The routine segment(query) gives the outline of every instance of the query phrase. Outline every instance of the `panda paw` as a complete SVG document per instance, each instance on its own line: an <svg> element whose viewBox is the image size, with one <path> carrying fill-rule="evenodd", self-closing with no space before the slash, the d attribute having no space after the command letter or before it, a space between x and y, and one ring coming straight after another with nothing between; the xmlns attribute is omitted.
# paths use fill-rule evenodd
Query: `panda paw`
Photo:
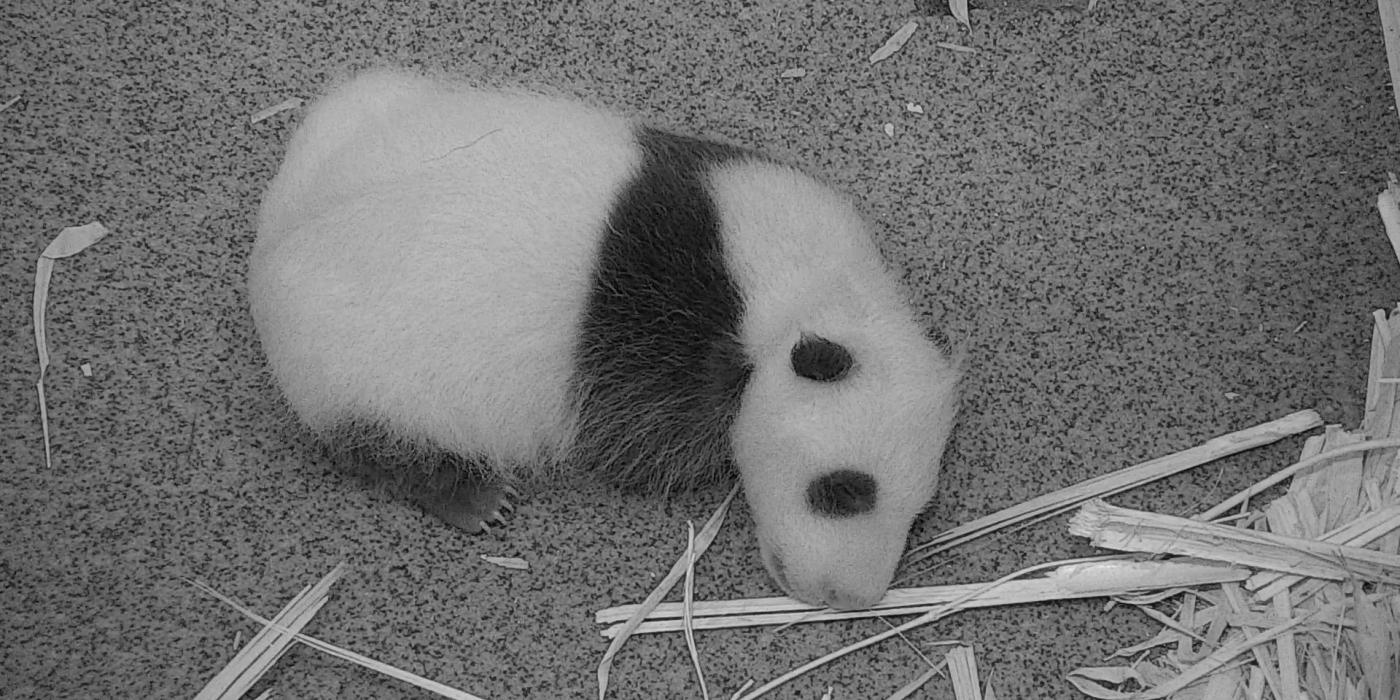
<svg viewBox="0 0 1400 700"><path fill-rule="evenodd" d="M452 490L420 499L420 505L425 511L446 523L470 534L489 533L492 525L501 526L505 524L507 515L514 509L514 501L520 501L520 494L512 488L502 485L492 485L476 482L458 483Z"/></svg>

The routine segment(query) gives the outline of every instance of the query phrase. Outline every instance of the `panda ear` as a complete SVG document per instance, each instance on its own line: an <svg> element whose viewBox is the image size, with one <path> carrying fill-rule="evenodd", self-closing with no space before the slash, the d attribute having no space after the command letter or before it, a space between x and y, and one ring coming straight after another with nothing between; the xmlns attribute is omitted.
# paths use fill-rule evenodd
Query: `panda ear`
<svg viewBox="0 0 1400 700"><path fill-rule="evenodd" d="M801 377L815 381L830 382L841 380L847 375L854 363L851 353L842 345L816 335L803 334L791 351L791 363L794 373Z"/></svg>

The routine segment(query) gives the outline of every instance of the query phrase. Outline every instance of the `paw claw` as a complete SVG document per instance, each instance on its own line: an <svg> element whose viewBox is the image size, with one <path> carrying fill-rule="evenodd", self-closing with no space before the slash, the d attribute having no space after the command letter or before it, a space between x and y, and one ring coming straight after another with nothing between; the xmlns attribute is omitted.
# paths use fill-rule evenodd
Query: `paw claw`
<svg viewBox="0 0 1400 700"><path fill-rule="evenodd" d="M478 483L460 483L449 492L435 494L420 501L420 505L428 512L445 522L470 534L491 534L491 525L504 526L507 521L506 515L514 509L507 497L507 493L514 493L513 489L505 486L486 485Z"/></svg>

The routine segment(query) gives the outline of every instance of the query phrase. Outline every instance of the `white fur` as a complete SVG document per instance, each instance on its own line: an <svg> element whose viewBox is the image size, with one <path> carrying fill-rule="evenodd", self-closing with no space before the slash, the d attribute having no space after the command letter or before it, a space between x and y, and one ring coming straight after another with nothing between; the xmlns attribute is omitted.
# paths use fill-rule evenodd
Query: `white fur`
<svg viewBox="0 0 1400 700"><path fill-rule="evenodd" d="M324 430L349 417L385 421L463 454L482 455L506 478L522 467L549 465L568 453L576 423L568 392L572 353L600 231L615 192L635 173L641 159L626 120L568 101L529 95L469 90L403 74L380 72L360 76L315 105L289 146L285 163L265 197L248 280L252 310L271 368L291 407L314 429ZM741 339L755 365L731 434L733 453L754 512L765 563L794 596L843 608L875 603L889 584L913 519L933 494L938 464L953 417L956 371L925 338L854 208L841 196L793 169L756 160L717 167L709 176L734 274L746 306ZM809 513L805 493L810 480L840 467L869 472L881 482L875 511L837 520ZM849 347L857 363L848 378L827 384L799 378L791 371L790 351L801 333L813 333Z"/></svg>
<svg viewBox="0 0 1400 700"><path fill-rule="evenodd" d="M928 341L853 206L833 191L781 165L749 162L715 172L712 183L731 257L748 309L741 336L755 364L733 432L734 453L755 518L765 564L776 579L781 573L791 595L844 608L866 607L878 601L890 583L913 520L933 496L938 466L956 411L957 370ZM821 475L843 468L868 472L879 480L878 506L870 512L838 519L813 515L806 505L806 484ZM794 376L789 353L802 333L816 334L847 347L855 357L855 368L840 382L815 382Z"/></svg>
<svg viewBox="0 0 1400 700"><path fill-rule="evenodd" d="M567 390L575 325L584 301L598 230L616 186L634 170L638 161L626 122L575 103L526 95L449 89L425 78L374 72L356 79L316 104L289 145L285 163L264 197L259 234L250 259L249 292L252 311L274 376L293 409L314 429L325 429L346 418L389 419L448 449L486 457L507 477L517 468L544 465L562 454L573 433Z"/></svg>

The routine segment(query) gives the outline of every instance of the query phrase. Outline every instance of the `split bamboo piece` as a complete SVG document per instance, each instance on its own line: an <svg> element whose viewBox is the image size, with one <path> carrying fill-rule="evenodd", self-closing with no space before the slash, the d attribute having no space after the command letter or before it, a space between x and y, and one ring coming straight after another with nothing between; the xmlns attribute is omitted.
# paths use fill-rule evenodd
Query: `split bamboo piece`
<svg viewBox="0 0 1400 700"><path fill-rule="evenodd" d="M1302 410L1273 421L1212 439L1201 445L1081 482L1075 485L1030 500L948 530L911 550L909 560L911 564L992 532L1017 524L1047 518L1070 510L1087 500L1116 494L1202 465L1222 458L1323 426L1322 418L1314 410Z"/></svg>
<svg viewBox="0 0 1400 700"><path fill-rule="evenodd" d="M33 297L33 329L38 357L39 370L36 385L45 453L46 467L52 468L52 447L48 419L44 381L50 362L46 330L46 312L49 287L56 260L76 255L108 235L109 231L101 222L94 221L85 225L65 228L47 245L37 261Z"/></svg>
<svg viewBox="0 0 1400 700"><path fill-rule="evenodd" d="M1105 597L1134 591L1195 586L1247 579L1251 572L1243 568L1200 561L1176 560L1168 564L1113 559L1088 562L1056 562L1049 576L1011 581L989 589L986 583L946 585L890 591L877 607L861 611L837 611L813 606L785 596L731 601L694 602L691 612L693 629L706 630L752 626L769 626L924 613L960 600L965 608L991 607L1033 602ZM631 631L636 634L681 631L684 605L665 602L654 607L645 621ZM641 605L625 605L598 611L594 619L602 625L632 619ZM622 624L613 624L600 633L611 638L622 630Z"/></svg>
<svg viewBox="0 0 1400 700"><path fill-rule="evenodd" d="M1361 548L1188 519L1112 506L1098 498L1085 504L1070 522L1069 532L1089 538L1095 546L1129 552L1140 552L1154 555L1173 554L1209 559L1231 564L1309 577L1340 581L1352 579L1368 582L1400 583L1400 556ZM1400 507L1395 507L1386 521L1377 525L1385 533L1400 527Z"/></svg>
<svg viewBox="0 0 1400 700"><path fill-rule="evenodd" d="M308 586L272 620L266 619L202 583L192 580L191 584L264 627L205 688L198 697L235 700L243 695L259 677L279 659L291 642L295 641L317 650L454 700L482 700L477 696L458 690L393 666L305 635L299 631L324 604L330 588L344 572L343 562L313 586Z"/></svg>
<svg viewBox="0 0 1400 700"><path fill-rule="evenodd" d="M948 651L946 655L954 690L956 700L983 700L982 692L979 686L979 679L975 657L972 648L967 646L958 646Z"/></svg>
<svg viewBox="0 0 1400 700"><path fill-rule="evenodd" d="M343 576L346 567L341 563L314 585L308 585L281 610L272 620L273 625L264 626L196 696L196 700L234 699L241 698L281 657L294 641L294 637L280 632L278 628L284 628L293 632L300 632L325 603L331 586Z"/></svg>

